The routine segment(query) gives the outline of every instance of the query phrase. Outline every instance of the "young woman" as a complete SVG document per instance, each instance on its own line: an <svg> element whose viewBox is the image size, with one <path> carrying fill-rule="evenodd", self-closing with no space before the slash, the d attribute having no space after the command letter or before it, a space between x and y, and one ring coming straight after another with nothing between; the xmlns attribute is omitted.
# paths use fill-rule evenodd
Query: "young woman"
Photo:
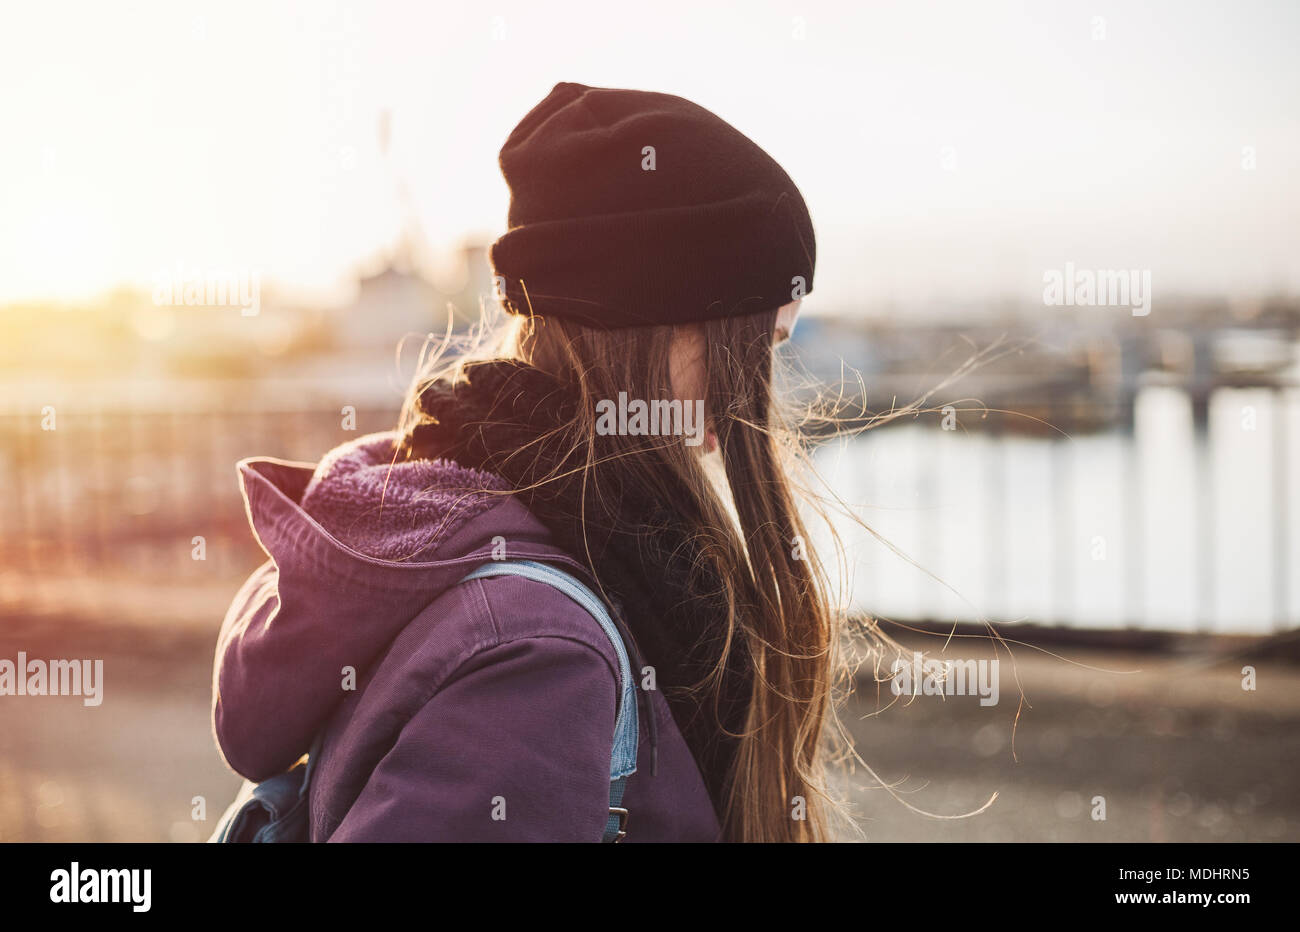
<svg viewBox="0 0 1300 932"><path fill-rule="evenodd" d="M500 558L547 562L584 580L614 611L628 633L641 712L638 763L623 796L628 841L812 841L827 837L826 741L838 646L837 624L796 508L787 473L798 446L781 430L773 392L773 350L793 330L801 296L811 290L815 258L813 227L796 185L764 151L716 115L678 96L562 83L523 118L501 150L500 164L511 191L509 229L490 253L506 314L471 352L423 367L396 431L344 444L313 469L263 458L240 464L253 530L272 559L243 587L222 627L214 678L214 725L230 767L255 781L285 771L322 735L310 791L311 836L316 841L600 840L606 823L619 674L616 650L586 610L545 583L508 575L462 581L476 567Z"/></svg>

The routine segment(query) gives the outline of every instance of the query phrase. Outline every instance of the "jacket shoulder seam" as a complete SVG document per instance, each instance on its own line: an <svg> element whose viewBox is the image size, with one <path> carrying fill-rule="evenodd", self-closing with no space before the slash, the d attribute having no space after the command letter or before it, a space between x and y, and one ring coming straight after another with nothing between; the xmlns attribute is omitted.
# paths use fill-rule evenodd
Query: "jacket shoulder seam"
<svg viewBox="0 0 1300 932"><path fill-rule="evenodd" d="M606 647L613 655L617 653L597 620L587 610L554 587L536 580L515 576L481 578L473 581L479 584L483 607L488 614L494 637L495 643L502 644L530 638L553 637L570 640L585 644L603 657ZM485 584L490 578L506 578L521 581L555 594L564 601L572 616L580 616L584 621L581 634L575 631L539 631L526 634L511 634L506 626L501 625L501 619ZM617 678L618 671L615 664L612 668Z"/></svg>
<svg viewBox="0 0 1300 932"><path fill-rule="evenodd" d="M600 659L613 678L616 698L619 693L619 673L600 650L583 639L563 634L535 633L500 639L488 644L479 645L464 653L449 672L422 697L412 713L403 723L403 729L431 701L441 692L456 681L465 667L481 655L493 650L523 641L545 640L550 641L565 641L582 647Z"/></svg>

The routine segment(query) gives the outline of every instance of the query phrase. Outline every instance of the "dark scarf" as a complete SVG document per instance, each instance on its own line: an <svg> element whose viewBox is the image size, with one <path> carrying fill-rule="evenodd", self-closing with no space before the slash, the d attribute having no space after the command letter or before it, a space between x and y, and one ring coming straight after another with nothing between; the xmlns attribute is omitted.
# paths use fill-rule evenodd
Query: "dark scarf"
<svg viewBox="0 0 1300 932"><path fill-rule="evenodd" d="M422 393L419 407L436 422L418 426L407 440L407 454L424 458L444 458L501 476L550 532L555 544L585 565L614 599L644 660L655 668L656 679L704 779L716 810L720 815L737 741L723 736L719 721L733 734L742 728L749 695L744 646L734 644L716 715L711 700L685 694L681 688L696 684L713 669L719 657L725 609L723 581L696 556L698 548L684 530L693 524L674 507L690 500L685 494L659 498L620 482L616 463L597 464L599 484L588 474L584 488L585 450L574 449L569 431L546 437L548 432L573 423L577 393L542 371L516 362L498 361L471 365L468 380L454 385L437 381ZM568 473L534 488L526 488L557 473Z"/></svg>

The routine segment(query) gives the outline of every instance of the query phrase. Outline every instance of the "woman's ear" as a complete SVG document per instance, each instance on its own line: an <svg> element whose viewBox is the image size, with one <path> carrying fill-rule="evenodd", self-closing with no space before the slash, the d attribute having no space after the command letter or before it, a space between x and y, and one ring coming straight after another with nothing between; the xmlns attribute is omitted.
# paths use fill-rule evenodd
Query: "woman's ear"
<svg viewBox="0 0 1300 932"><path fill-rule="evenodd" d="M792 302L781 307L778 311L775 323L774 342L779 343L790 338L793 334L795 325L802 299L798 298Z"/></svg>

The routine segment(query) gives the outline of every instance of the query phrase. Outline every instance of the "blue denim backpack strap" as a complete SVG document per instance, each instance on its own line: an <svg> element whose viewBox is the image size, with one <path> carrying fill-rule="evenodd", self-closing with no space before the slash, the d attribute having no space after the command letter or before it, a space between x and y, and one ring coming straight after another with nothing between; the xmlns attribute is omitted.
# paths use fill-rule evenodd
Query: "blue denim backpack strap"
<svg viewBox="0 0 1300 932"><path fill-rule="evenodd" d="M618 658L620 693L610 767L609 813L601 842L611 843L618 842L625 838L628 812L621 804L628 776L636 771L638 743L638 719L636 685L631 672L627 649L619 630L605 603L578 579L554 566L529 560L491 562L480 566L466 576L462 581L505 575L519 576L550 585L568 596L592 616L610 641Z"/></svg>
<svg viewBox="0 0 1300 932"><path fill-rule="evenodd" d="M209 841L215 843L304 843L310 841L309 796L311 779L322 748L324 731L313 740L306 764L296 764L289 770L258 783L245 781L235 799L222 817Z"/></svg>

